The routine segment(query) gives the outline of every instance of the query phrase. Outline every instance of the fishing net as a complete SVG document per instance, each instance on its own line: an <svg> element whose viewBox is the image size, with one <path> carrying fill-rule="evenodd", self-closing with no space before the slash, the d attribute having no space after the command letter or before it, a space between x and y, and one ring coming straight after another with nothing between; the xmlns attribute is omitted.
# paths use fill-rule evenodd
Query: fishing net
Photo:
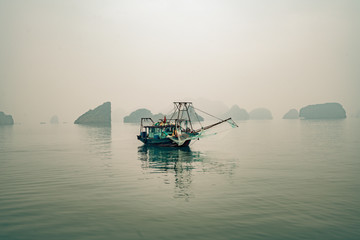
<svg viewBox="0 0 360 240"><path fill-rule="evenodd" d="M189 105L175 105L174 110L169 119L177 119L176 135L171 135L165 132L164 133L175 143L179 146L183 145L186 141L190 140L197 140L211 136L216 135L222 132L231 130L227 128L219 128L219 125L226 123L232 127L230 128L235 128L239 126L230 118L222 119L217 117L199 109L194 108L190 102ZM204 120L204 118L197 114L196 110L212 118L217 120L215 123L209 124L205 126L200 122ZM185 131L181 130L188 129Z"/></svg>

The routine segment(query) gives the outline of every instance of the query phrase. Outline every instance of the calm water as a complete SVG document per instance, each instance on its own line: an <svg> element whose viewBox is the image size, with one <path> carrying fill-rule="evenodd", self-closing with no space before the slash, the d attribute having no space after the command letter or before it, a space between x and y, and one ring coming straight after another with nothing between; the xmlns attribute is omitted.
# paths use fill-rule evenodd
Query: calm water
<svg viewBox="0 0 360 240"><path fill-rule="evenodd" d="M238 129L198 141L188 149L163 149L142 147L135 136L138 132L138 125L113 124L111 128L87 127L70 124L50 125L20 125L0 127L0 239L210 239L360 239L360 119L348 119L337 121L312 121L284 120L240 122Z"/></svg>

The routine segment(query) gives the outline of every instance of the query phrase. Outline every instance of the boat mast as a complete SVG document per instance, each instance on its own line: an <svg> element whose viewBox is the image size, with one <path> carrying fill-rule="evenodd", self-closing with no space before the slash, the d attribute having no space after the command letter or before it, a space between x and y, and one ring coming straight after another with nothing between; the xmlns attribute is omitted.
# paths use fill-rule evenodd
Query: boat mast
<svg viewBox="0 0 360 240"><path fill-rule="evenodd" d="M179 121L183 116L185 111L188 118L188 120L190 124L191 130L194 130L192 124L191 118L189 112L189 110L192 104L192 102L173 102L175 106L175 110L176 109L171 118L173 118L176 113L177 115L176 121L179 125L180 124Z"/></svg>
<svg viewBox="0 0 360 240"><path fill-rule="evenodd" d="M182 103L180 102L176 103L178 104L175 103L178 109L178 113L177 120L178 122L180 118L181 107Z"/></svg>
<svg viewBox="0 0 360 240"><path fill-rule="evenodd" d="M206 114L219 120L219 122L203 127L201 126L201 128L196 130L193 129L193 127L189 112L189 109L192 107L194 109L194 113L197 118L198 118L197 113L196 115L195 109L192 105L192 102L174 102L175 107L176 109L172 116L173 118L176 113L177 115L177 119L175 119L176 125L179 125L180 127L180 116L182 119L184 112L186 112L188 119L190 123L191 130L196 132L200 132L200 131L209 129L218 125L222 123L229 122L232 126L237 127L239 126L230 118L225 119L221 119L205 112L199 109L196 109ZM201 125L199 118L198 120L200 124Z"/></svg>

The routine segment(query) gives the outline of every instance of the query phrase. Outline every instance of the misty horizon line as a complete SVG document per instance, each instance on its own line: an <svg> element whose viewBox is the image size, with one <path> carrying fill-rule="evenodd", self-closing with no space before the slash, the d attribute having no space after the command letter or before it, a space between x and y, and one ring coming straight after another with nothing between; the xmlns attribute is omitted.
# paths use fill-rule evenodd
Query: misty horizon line
<svg viewBox="0 0 360 240"><path fill-rule="evenodd" d="M314 105L319 105L329 103L337 103L339 102L330 102L318 103L306 105L298 109L294 107L295 108L290 108L279 116L273 114L273 112L270 108L266 107L257 107L250 110L245 109L247 108L241 107L236 103L231 105L231 107L220 101L204 99L201 99L204 101L215 102L224 106L222 113L216 113L219 115L224 115L229 112L232 108L237 107L242 110L245 110L248 114L255 110L263 109L267 110L271 113L272 117L271 119L263 119L265 120L282 119L289 111L294 109L299 112L301 108L303 108ZM154 111L154 106L153 108L145 106L141 107L134 107L133 110L127 111L122 108L118 107L114 109L111 109L111 122L124 122L124 117L128 116L132 113L138 110L145 109L150 111L153 115L160 114L167 116L168 114L163 113L166 111ZM49 114L48 120L40 119L33 121L18 121L14 117L14 124L31 123L29 122L36 123L50 123L51 118L55 116L61 119L61 114ZM346 113L347 117L356 118L360 117L360 110L357 112L350 113L345 109L341 103L338 103L343 107ZM59 121L59 123L73 123L77 117L76 116L71 119L67 118L64 118L63 121ZM196 100L186 100L182 101L171 101L174 102L189 102L196 103ZM92 108L88 109L88 111L95 109L97 107L103 105L101 104ZM12 113L4 112L5 114L13 116ZM102 104L109 102L113 105L111 101L106 101ZM247 121L245 120L236 120L239 121ZM83 113L87 112L83 109ZM257 120L255 119L247 119L250 120Z"/></svg>

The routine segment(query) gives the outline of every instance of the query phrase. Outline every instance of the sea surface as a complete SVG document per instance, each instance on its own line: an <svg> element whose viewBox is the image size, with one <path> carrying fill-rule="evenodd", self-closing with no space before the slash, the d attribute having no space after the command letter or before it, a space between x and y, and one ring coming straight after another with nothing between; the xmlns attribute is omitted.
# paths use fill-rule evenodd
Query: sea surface
<svg viewBox="0 0 360 240"><path fill-rule="evenodd" d="M339 239L343 240L360 239L360 119L341 120L271 120L238 122L239 127L195 142L190 148L180 149L155 148L145 147L136 139L139 129L138 125L115 123L110 127L93 127L70 124L51 124L0 126L0 240L24 239L29 240L84 239L290 239Z"/></svg>

